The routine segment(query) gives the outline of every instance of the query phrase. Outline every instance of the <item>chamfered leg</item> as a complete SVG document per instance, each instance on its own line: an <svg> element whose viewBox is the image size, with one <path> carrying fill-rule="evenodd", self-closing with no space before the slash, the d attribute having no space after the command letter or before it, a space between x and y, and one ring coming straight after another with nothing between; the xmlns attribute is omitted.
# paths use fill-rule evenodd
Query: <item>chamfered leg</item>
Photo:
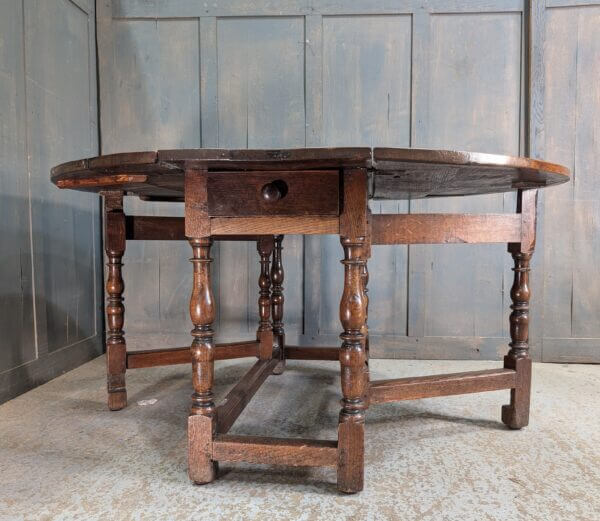
<svg viewBox="0 0 600 521"><path fill-rule="evenodd" d="M125 229L125 215L123 211L123 192L110 192L105 194L105 249L108 261L107 266L108 270L106 284L107 301L106 306L106 316L107 336L106 345L108 406L110 410L119 410L127 406L127 396L125 380L126 364L126 345L123 328L124 320L124 306L123 302L124 282L122 276L122 257L125 251L126 240Z"/></svg>
<svg viewBox="0 0 600 521"><path fill-rule="evenodd" d="M216 429L216 409L213 401L214 359L215 344L214 344L212 324L215 318L215 308L210 275L210 249L212 240L207 237L189 239L194 256L190 259L193 265L193 288L190 301L190 316L194 326L191 332L193 337L191 352L194 391L192 395L192 402L188 420L188 459L190 479L198 485L214 481L217 471L217 462L212 460L212 442Z"/></svg>
<svg viewBox="0 0 600 521"><path fill-rule="evenodd" d="M362 490L364 478L364 446L365 394L367 390L366 355L365 343L367 298L365 294L364 266L366 262L364 251L364 237L354 239L340 238L344 251L344 289L340 304L340 319L344 330L341 335L342 345L340 350L341 382L343 396L338 429L338 458L337 481L338 489L344 492L353 493Z"/></svg>
<svg viewBox="0 0 600 521"><path fill-rule="evenodd" d="M273 338L274 340L273 327L270 319L271 311L271 290L270 260L274 247L274 240L273 236L264 236L257 239L257 250L259 254L261 270L259 275L258 284L260 289L258 302L259 314L259 326L257 332L257 340L260 342L259 353L259 359L270 359L273 354Z"/></svg>
<svg viewBox="0 0 600 521"><path fill-rule="evenodd" d="M282 255L283 246L282 248L283 235L278 235L274 237L273 261L271 268L272 296L271 301L272 307L273 329L274 339L280 354L280 361L273 371L273 374L282 374L285 369L285 334L283 321L284 303L283 283L284 279L284 273Z"/></svg>
<svg viewBox="0 0 600 521"><path fill-rule="evenodd" d="M529 284L530 261L535 247L537 196L537 190L519 190L517 201L517 212L522 215L522 235L520 243L509 243L508 250L512 256L514 263L514 278L510 294L512 301L510 319L510 333L511 339L509 352L504 359L504 367L515 370L517 374L515 389L511 389L510 404L502 407L502 421L510 428L519 429L528 425L529 420L532 362L529 351L529 304L531 294Z"/></svg>

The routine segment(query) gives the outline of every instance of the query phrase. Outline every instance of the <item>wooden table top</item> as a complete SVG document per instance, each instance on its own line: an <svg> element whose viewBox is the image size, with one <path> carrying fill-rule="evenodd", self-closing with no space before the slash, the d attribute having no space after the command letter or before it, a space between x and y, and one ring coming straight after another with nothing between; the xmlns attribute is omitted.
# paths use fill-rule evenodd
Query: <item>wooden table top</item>
<svg viewBox="0 0 600 521"><path fill-rule="evenodd" d="M130 195L136 195L144 199L184 200L184 164L191 161L212 171L316 170L359 167L368 169L370 180L369 197L376 199L403 199L495 193L550 186L568 181L570 172L566 167L534 159L501 155L456 151L398 148L306 148L267 150L189 149L112 154L68 162L54 167L51 173L51 181L60 188L97 192L109 190L121 190Z"/></svg>

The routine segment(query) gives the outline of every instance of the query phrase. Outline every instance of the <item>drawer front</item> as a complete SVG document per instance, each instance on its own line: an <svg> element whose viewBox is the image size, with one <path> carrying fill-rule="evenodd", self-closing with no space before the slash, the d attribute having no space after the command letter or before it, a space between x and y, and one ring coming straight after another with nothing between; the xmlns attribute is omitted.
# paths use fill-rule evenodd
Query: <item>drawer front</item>
<svg viewBox="0 0 600 521"><path fill-rule="evenodd" d="M339 215L339 172L335 170L309 171L269 171L227 172L209 172L207 177L208 211L210 216L319 215Z"/></svg>

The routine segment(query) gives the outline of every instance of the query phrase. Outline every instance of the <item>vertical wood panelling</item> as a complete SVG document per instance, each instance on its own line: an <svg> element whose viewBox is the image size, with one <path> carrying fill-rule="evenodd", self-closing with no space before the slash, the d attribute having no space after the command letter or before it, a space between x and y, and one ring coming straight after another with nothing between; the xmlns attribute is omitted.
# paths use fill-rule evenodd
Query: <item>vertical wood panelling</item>
<svg viewBox="0 0 600 521"><path fill-rule="evenodd" d="M545 59L546 88L545 93L545 151L549 159L561 162L572 169L572 182L547 193L545 199L544 359L550 361L598 361L600 354L597 339L600 335L600 286L596 279L600 249L600 183L598 176L600 168L600 62L600 6L587 7L554 8L546 10ZM576 349L567 349L571 345L575 345Z"/></svg>
<svg viewBox="0 0 600 521"><path fill-rule="evenodd" d="M115 22L112 28L113 45L109 64L111 75L104 79L106 90L102 90L109 98L107 109L111 126L104 131L103 152L108 153L129 150L150 150L158 148L197 147L201 145L200 130L199 25L197 20L123 21ZM184 337L190 327L186 304L191 286L191 274L187 260L190 254L188 244L182 243L148 242L129 242L124 258L125 296L126 313L125 330L133 336L144 333L167 335L179 333ZM150 204L126 197L125 212L153 215L183 215L182 205Z"/></svg>
<svg viewBox="0 0 600 521"><path fill-rule="evenodd" d="M517 154L519 150L521 53L521 19L519 13L479 14L436 14L430 19L429 116L427 127L427 145L436 148L453 148L469 150L492 150L502 153ZM411 298L418 299L419 305L411 307L409 330L410 336L502 337L505 332L506 305L503 296L503 274L506 258L503 246L473 246L445 245L411 247ZM512 207L506 208L502 194L455 199L415 201L411 202L411 212L492 212L515 211Z"/></svg>
<svg viewBox="0 0 600 521"><path fill-rule="evenodd" d="M49 168L60 162L98 153L96 114L95 30L93 5L86 1L50 0L44 2L26 0L0 4L0 77L1 128L2 166L0 197L1 240L12 238L11 244L0 245L3 257L0 272L0 331L0 401L47 380L100 353L102 344L100 243L98 201L93 195L60 193L49 181Z"/></svg>
<svg viewBox="0 0 600 521"><path fill-rule="evenodd" d="M244 148L270 148L304 146L305 140L304 69L304 20L300 17L280 17L276 18L232 18L218 19L216 34L217 49L218 143L219 147ZM255 244L223 242L219 250L219 330L233 337L247 337L248 333L255 330L258 319L257 308L259 267ZM302 321L302 238L290 236L284 240L285 291L286 299L284 323L288 332L299 332Z"/></svg>
<svg viewBox="0 0 600 521"><path fill-rule="evenodd" d="M36 359L34 333L32 289L32 266L31 262L28 184L26 156L24 80L22 6L21 2L10 2L0 5L0 158L0 239L0 328L2 335L2 346L0 350L0 373Z"/></svg>
<svg viewBox="0 0 600 521"><path fill-rule="evenodd" d="M411 17L407 15L386 16L323 17L323 64L322 83L323 127L322 144L326 146L361 145L408 146L410 142L411 72ZM375 248L369 265L372 273L386 273L385 277L372 276L370 280L370 330L376 334L403 335L406 328L406 246ZM343 255L337 237L322 238L318 264L307 261L306 269L307 285L314 285L319 288L318 310L306 309L307 321L317 321L319 335L336 334L340 329L338 307L342 291L343 279L339 261ZM372 212L407 212L408 202L385 201L372 204Z"/></svg>
<svg viewBox="0 0 600 521"><path fill-rule="evenodd" d="M96 198L90 195L69 194L65 197L49 183L49 171L52 166L62 161L95 152L95 137L91 132L90 99L88 15L67 0L58 0L54 2L25 2L25 46L28 146L32 211L36 310L46 325L38 330L38 349L52 351L95 335L95 314L89 310L94 306L94 277L89 277L89 268L94 265L94 240L97 230Z"/></svg>

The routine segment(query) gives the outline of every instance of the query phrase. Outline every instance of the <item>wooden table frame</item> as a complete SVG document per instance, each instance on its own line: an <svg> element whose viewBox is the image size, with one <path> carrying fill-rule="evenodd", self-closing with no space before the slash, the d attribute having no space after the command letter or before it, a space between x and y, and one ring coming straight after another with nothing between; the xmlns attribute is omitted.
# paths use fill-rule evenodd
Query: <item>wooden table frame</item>
<svg viewBox="0 0 600 521"><path fill-rule="evenodd" d="M516 430L528 424L531 372L528 337L530 259L534 249L537 189L519 189L516 213L488 215L445 214L371 215L368 209L368 178L366 168L340 168L340 212L336 215L264 216L217 216L209 214L207 178L210 173L204 164L191 161L185 163L185 218L167 217L126 216L123 211L123 191L105 191L105 243L108 260L107 297L107 330L108 405L113 411L126 406L125 369L191 362L194 389L188 422L189 476L198 485L215 480L218 461L239 461L297 466L329 466L337 469L338 489L351 494L363 489L364 432L365 412L370 405L387 402L504 389L510 389L510 404L502 407L502 422ZM426 243L506 243L514 261L514 282L511 290L510 341L503 368L463 373L371 381L368 368L367 287L368 279L367 262L373 245ZM191 347L127 353L123 330L124 313L121 262L127 240L188 240L192 248L193 282L189 313L193 324ZM342 397L337 440L293 439L228 435L231 426L269 375L283 373L286 359L319 360L340 360ZM286 345L283 324L283 286L282 241L284 234L338 234L343 249L344 289L340 304L340 317L343 329L341 347L306 347ZM212 325L215 315L210 269L210 250L213 240L256 240L261 263L259 309L260 320L256 340L232 344L214 344ZM248 356L259 359L217 407L213 400L214 361Z"/></svg>

